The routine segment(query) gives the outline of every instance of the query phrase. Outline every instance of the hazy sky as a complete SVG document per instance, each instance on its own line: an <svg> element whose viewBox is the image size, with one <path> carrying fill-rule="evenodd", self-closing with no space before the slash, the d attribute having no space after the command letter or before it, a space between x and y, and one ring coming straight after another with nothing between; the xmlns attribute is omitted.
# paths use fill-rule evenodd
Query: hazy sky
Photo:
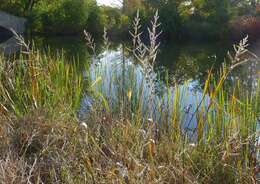
<svg viewBox="0 0 260 184"><path fill-rule="evenodd" d="M120 1L122 0L97 0L98 4L110 5L111 6L116 6L120 5Z"/></svg>

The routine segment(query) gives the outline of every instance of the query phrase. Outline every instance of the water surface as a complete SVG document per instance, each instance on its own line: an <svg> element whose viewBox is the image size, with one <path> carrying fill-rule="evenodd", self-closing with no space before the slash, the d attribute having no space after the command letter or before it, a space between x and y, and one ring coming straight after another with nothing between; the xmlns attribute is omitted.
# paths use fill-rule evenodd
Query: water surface
<svg viewBox="0 0 260 184"><path fill-rule="evenodd" d="M32 37L36 47L42 50L48 50L55 55L63 51L66 62L78 61L79 69L79 73L83 73L88 77L89 83L99 81L94 87L96 92L100 93L108 102L110 109L116 111L121 105L122 100L127 101L131 93L131 105L124 108L132 108L139 107L146 118L154 119L152 121L161 121L170 120L174 106L174 100L178 97L181 101L179 105L180 109L179 111L183 119L183 126L191 129L196 127L196 117L193 115L197 108L197 104L202 100L205 107L209 102L209 98L202 93L207 76L210 69L217 74L222 66L223 63L227 57L227 51L233 49L232 44L220 42L192 42L167 44L161 45L156 64L155 71L151 74L154 79L153 86L155 90L151 92L147 84L147 80L142 71L142 67L138 63L128 52L129 43L112 43L111 47L107 50L102 49L101 44L97 44L97 56L94 60L91 53L88 49L83 39L76 37ZM253 89L259 74L259 64L252 63L239 68L228 79L231 88L239 78L248 90ZM79 116L83 118L89 113L90 107L93 102L92 96L86 93L82 100ZM260 48L257 44L251 47L256 53L260 52ZM87 62L90 66L87 72L84 66ZM153 99L149 102L147 102L150 97ZM136 110L132 109L133 113Z"/></svg>

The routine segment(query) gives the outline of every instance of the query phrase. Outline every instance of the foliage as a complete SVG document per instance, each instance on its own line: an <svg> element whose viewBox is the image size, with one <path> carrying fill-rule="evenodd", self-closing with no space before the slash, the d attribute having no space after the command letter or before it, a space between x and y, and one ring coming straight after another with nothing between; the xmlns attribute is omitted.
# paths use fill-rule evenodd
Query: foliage
<svg viewBox="0 0 260 184"><path fill-rule="evenodd" d="M34 8L32 12L30 17L33 30L41 32L62 33L76 33L80 32L84 28L92 10L96 6L95 1L77 0L60 0L56 1L47 2L49 1L44 1Z"/></svg>
<svg viewBox="0 0 260 184"><path fill-rule="evenodd" d="M153 11L158 8L161 17L162 27L166 35L175 38L181 37L185 37L189 36L193 38L205 36L204 37L217 37L227 30L221 29L216 29L220 23L224 25L227 24L229 20L229 5L228 0L218 1L217 0L207 1L196 0L190 1L182 1L176 0L170 1L156 0L150 1L146 0L148 1L144 1L146 9ZM226 26L222 27L226 29Z"/></svg>
<svg viewBox="0 0 260 184"><path fill-rule="evenodd" d="M13 1L7 1L0 5L2 10L12 13L19 16L24 16L28 18L30 26L32 32L36 32L52 34L66 34L77 33L83 30L84 26L85 27L90 15L94 10L97 6L95 0L58 0L54 1L48 0L24 0L22 1L17 0Z"/></svg>
<svg viewBox="0 0 260 184"><path fill-rule="evenodd" d="M193 32L194 33L198 35L195 35L201 38L205 37L205 36L210 38L215 37L219 38L228 31L227 30L230 17L230 9L229 0L224 0L220 1L216 0L206 1L204 3L200 3L203 1L194 1L193 8L191 11L193 11L191 15L184 22L184 24L190 36ZM221 24L223 26L218 26Z"/></svg>
<svg viewBox="0 0 260 184"><path fill-rule="evenodd" d="M30 12L34 7L36 5L43 0L14 0L10 1L9 0L1 2L0 7L1 10L7 11L14 14L18 16L25 16L29 14Z"/></svg>
<svg viewBox="0 0 260 184"><path fill-rule="evenodd" d="M116 34L117 33L127 32L129 24L129 19L127 15L123 14L119 8L115 8L106 6L97 6L96 0L58 0L54 1L48 0L22 0L24 1L15 0L13 1L6 1L0 5L0 9L11 13L15 15L22 16L28 18L29 28L31 32L41 33L56 34L73 34L82 32L84 28L93 33L96 33L95 36L99 36L102 32L103 28L106 27L109 31L113 30Z"/></svg>
<svg viewBox="0 0 260 184"><path fill-rule="evenodd" d="M176 38L185 39L189 38L202 39L227 39L227 37L231 35L230 25L230 21L231 21L242 15L253 14L257 14L257 2L249 1L213 0L209 1L203 0L190 0L185 1L179 0L173 0L169 1L165 0L138 0L134 1L130 0L124 0L124 5L123 9L125 14L131 17L137 11L133 11L138 8L142 14L145 22L149 22L149 18L155 10L159 10L160 15L162 24L162 28L164 31L164 36L172 38Z"/></svg>
<svg viewBox="0 0 260 184"><path fill-rule="evenodd" d="M164 36L168 38L181 39L183 40L188 38L197 39L226 39L231 35L230 22L237 20L239 16L246 15L258 16L259 12L259 6L257 0L234 0L188 0L187 1L177 0L122 0L122 8L117 7L97 6L96 0L57 0L53 1L49 0L10 0L0 3L0 9L14 14L20 16L26 16L29 20L30 28L32 32L55 34L73 34L82 32L84 28L98 36L102 33L103 28L106 27L112 34L121 35L122 33L126 34L129 27L129 21L135 14L138 8L140 11L140 16L143 23L147 26L150 22L149 18L154 11L158 10L161 18L162 28L164 31Z"/></svg>
<svg viewBox="0 0 260 184"><path fill-rule="evenodd" d="M122 13L120 9L106 6L99 6L101 7L96 7L92 12L87 23L86 29L90 32L95 32L94 36L98 36L102 34L105 26L111 35L114 33L119 34L128 30L129 24L129 17L123 14Z"/></svg>

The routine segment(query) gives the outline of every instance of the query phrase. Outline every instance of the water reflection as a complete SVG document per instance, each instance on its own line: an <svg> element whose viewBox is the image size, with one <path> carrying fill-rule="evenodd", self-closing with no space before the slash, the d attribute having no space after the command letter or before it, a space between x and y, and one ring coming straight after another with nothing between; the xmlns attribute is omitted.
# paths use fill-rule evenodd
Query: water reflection
<svg viewBox="0 0 260 184"><path fill-rule="evenodd" d="M116 50L111 50L103 52L91 65L89 71L90 81L97 81L101 79L100 83L96 84L94 90L101 94L107 100L111 110L119 110L122 105L122 100L126 99L129 100L123 108L130 108L132 113L137 112L136 109L139 108L138 113L141 113L144 118L149 118L156 122L168 122L172 121L174 114L177 110L182 121L183 128L193 130L197 125L197 117L194 115L197 110L205 110L210 102L209 95L204 96L202 91L207 75L207 70L213 67L215 71L219 71L223 62L218 62L217 57L207 57L207 53L199 52L190 53L181 52L173 63L172 68L168 65L167 69L161 62L157 67L157 71L151 74L156 79L153 84L155 90L154 94L148 84L147 79L144 74L143 69L131 56L125 57L125 52L121 46ZM255 71L250 70L252 67L257 68L257 62L252 62L237 69L227 80L231 88L235 85L235 79L242 79L249 90L256 82ZM80 115L84 118L84 114L88 114L88 107L91 102L91 97L87 95L82 101ZM164 80L166 74L170 76ZM170 85L166 82L170 79ZM158 60L163 61L158 56ZM238 73L243 75L236 76ZM148 99L152 98L151 103ZM131 98L128 96L131 92ZM244 77L245 73L247 77ZM202 105L199 105L201 101Z"/></svg>
<svg viewBox="0 0 260 184"><path fill-rule="evenodd" d="M194 90L197 85L198 87L198 81L194 80L189 80L185 83L178 85L178 89L176 86L168 86L167 84L160 80L160 73L153 72L152 74L156 79L153 84L154 85L155 93L152 92L147 79L144 74L143 69L138 63L135 63L133 58L129 56L123 59L122 50L120 46L117 50L103 52L99 57L90 67L89 71L90 81L97 81L101 78L102 79L99 83L95 85L94 90L100 93L108 102L110 109L117 111L122 105L122 100L126 102L127 105L124 104L124 108L127 108L133 112L137 112L137 107L139 112L146 118L152 119L157 122L169 122L173 119L175 102L175 98L179 98L178 104L179 112L183 119L183 125L185 128L188 124L190 128L195 128L196 124L196 118L193 114L197 108L198 101L201 101L203 96L201 90ZM87 94L82 100L80 116L84 118L84 114L87 114L88 108L92 100ZM204 107L206 107L209 102L208 95L203 100ZM151 101L147 100L151 97Z"/></svg>
<svg viewBox="0 0 260 184"><path fill-rule="evenodd" d="M166 44L161 46L157 61L156 70L161 72L160 78L164 80L167 74L161 71L162 67L167 69L167 73L170 83L174 84L175 82L179 83L183 83L190 79L194 80L199 81L199 84L203 84L208 71L212 66L215 71L218 71L226 55L228 49L232 49L232 45L227 43L203 42L205 43L190 42L186 43L182 43ZM51 53L55 54L62 50L65 57L69 62L75 57L79 62L79 64L83 64L89 61L91 57L91 52L90 54L83 38L77 37L47 37L35 36L27 39L33 40L36 47L45 50L50 50ZM120 46L121 42L113 42L110 47L111 51L115 51ZM101 44L97 44L97 53L102 55L103 51ZM127 47L130 43L123 43Z"/></svg>
<svg viewBox="0 0 260 184"><path fill-rule="evenodd" d="M101 94L107 99L111 110L116 111L123 104L120 104L122 100L127 101L131 92L131 100L125 108L132 109L133 113L139 107L146 118L151 118L157 121L170 120L174 109L174 101L177 95L180 100L179 105L179 113L183 120L183 126L189 126L192 130L196 125L196 116L192 116L197 108L197 105L202 99L202 90L209 71L212 68L216 76L219 71L226 56L227 50L232 50L231 44L221 43L189 43L169 45L163 45L157 58L158 62L154 74L156 81L154 81L155 88L155 92L152 96L152 103L147 104L147 100L141 100L149 98L150 92L143 75L142 69L127 52L123 47L116 43L113 43L112 47L109 51L105 51L98 47L99 58L95 61L91 61L91 55L87 51L87 47L83 39L72 37L52 37L54 38L34 37L36 47L47 50L55 54L62 50L67 62L70 62L76 58L79 64L79 72L85 72L89 73L89 80L93 82L100 78L103 79L95 86L95 90ZM231 90L238 78L243 81L246 89L253 90L259 68L259 64L253 62L237 69L227 80L227 90ZM82 99L80 114L82 118L89 112L94 99L87 93L86 97ZM83 65L87 62L91 63L89 71L84 71ZM206 96L203 100L204 108L209 102L209 98Z"/></svg>

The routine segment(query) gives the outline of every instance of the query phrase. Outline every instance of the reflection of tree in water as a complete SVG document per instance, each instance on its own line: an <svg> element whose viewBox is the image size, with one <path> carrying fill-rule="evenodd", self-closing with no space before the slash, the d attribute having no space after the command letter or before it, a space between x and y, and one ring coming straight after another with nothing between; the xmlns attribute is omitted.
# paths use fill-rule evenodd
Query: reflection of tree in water
<svg viewBox="0 0 260 184"><path fill-rule="evenodd" d="M37 49L39 49L46 52L46 51L50 54L56 55L62 53L60 52L61 50L64 56L64 57L68 62L74 59L84 60L90 57L88 52L86 52L87 48L85 45L84 41L79 38L66 36L66 37L59 36L53 37L45 37L37 36L32 39Z"/></svg>
<svg viewBox="0 0 260 184"><path fill-rule="evenodd" d="M63 51L64 56L66 60L68 62L76 59L83 63L87 61L89 61L92 56L91 52L86 45L86 43L84 39L79 36L70 36L62 37L64 36L45 37L37 36L30 40L33 40L37 48L38 48L43 51L49 51L53 54L56 54L60 52L58 51ZM99 40L97 40L96 49L97 54L101 54L104 50L103 46L102 48L102 42L101 44ZM111 50L116 50L117 46L118 48L118 43L112 43L111 46Z"/></svg>
<svg viewBox="0 0 260 184"><path fill-rule="evenodd" d="M258 71L260 67L260 61L258 61L254 59L255 60L250 60L245 64L239 67L232 71L232 72L227 79L227 87L229 86L233 86L239 82L240 87L244 89L246 89L247 92L254 92L256 87L258 86L257 82L260 77L258 74ZM232 88L226 88L228 89L232 92Z"/></svg>
<svg viewBox="0 0 260 184"><path fill-rule="evenodd" d="M49 55L57 56L61 57L61 52L63 58L65 62L70 63L75 63L79 71L80 72L84 71L87 63L91 62L92 54L92 53L87 47L84 39L80 37L72 36L65 36L67 37L59 36L48 37L40 36L35 36L33 38L29 38L27 39L32 40L34 43L35 47L41 51L46 53ZM98 55L101 54L104 50L101 43L98 42L97 45L96 51ZM112 45L111 43L111 49L115 49L119 46L118 45L117 43L113 43Z"/></svg>
<svg viewBox="0 0 260 184"><path fill-rule="evenodd" d="M169 49L163 49L158 58L159 63L166 68L166 70L161 74L161 79L165 79L167 69L169 76L168 79L170 84L174 85L175 84L182 84L188 80L196 81L198 86L194 87L199 89L203 88L203 84L204 84L208 74L208 71L212 68L214 73L218 73L226 55L227 51L224 47L218 48L218 45L197 45L192 44L187 47L172 47Z"/></svg>
<svg viewBox="0 0 260 184"><path fill-rule="evenodd" d="M188 80L196 81L196 85L198 85L193 88L200 90L203 86L209 70L213 67L213 71L216 77L219 72L227 52L233 48L227 44L203 43L191 43L179 44L174 45L166 45L161 47L161 50L157 58L158 62L156 69L156 71L158 74L158 80L164 82L168 75L169 85L182 84ZM54 55L58 54L60 50L63 50L63 55L65 62L71 62L76 60L79 71L80 72L85 69L84 65L91 60L91 51L88 51L87 47L84 40L80 38L76 37L34 37L33 39L37 48L40 48L41 50L50 52ZM96 49L97 55L102 54L104 50L101 43L97 43L97 47ZM110 49L112 51L118 49L118 43L112 43ZM236 72L240 75L243 75L242 79L246 79L247 74L242 70ZM126 58L132 57L127 54L127 49L125 49ZM227 83L232 84L232 81L229 77ZM160 87L158 85L158 90Z"/></svg>

